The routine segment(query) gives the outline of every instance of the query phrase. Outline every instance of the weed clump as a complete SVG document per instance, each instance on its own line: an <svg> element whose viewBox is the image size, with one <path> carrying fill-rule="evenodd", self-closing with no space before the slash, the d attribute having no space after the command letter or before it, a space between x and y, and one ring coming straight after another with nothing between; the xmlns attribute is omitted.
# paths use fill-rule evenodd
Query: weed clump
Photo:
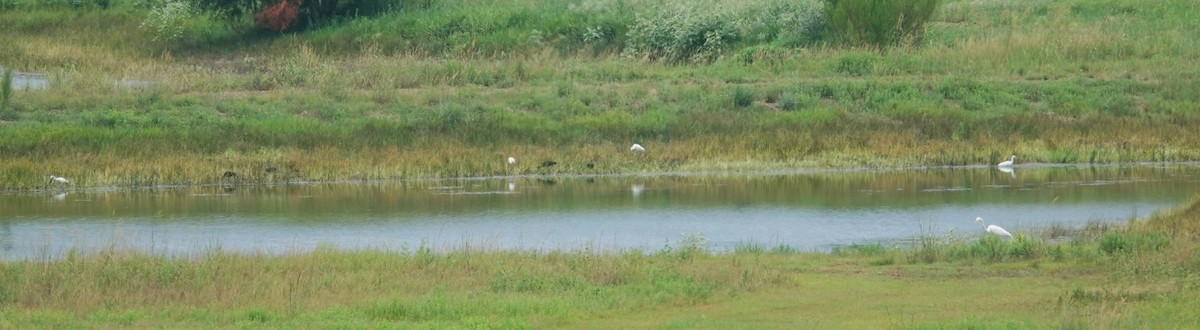
<svg viewBox="0 0 1200 330"><path fill-rule="evenodd" d="M744 87L738 86L733 89L732 94L733 105L739 108L743 108L749 106L753 103L754 99L754 93L749 89Z"/></svg>

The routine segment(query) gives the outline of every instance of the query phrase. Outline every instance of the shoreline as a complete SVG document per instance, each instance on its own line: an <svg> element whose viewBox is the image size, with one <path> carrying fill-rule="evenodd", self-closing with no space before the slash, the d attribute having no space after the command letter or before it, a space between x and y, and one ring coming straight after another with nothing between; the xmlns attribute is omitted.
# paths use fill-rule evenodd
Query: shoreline
<svg viewBox="0 0 1200 330"><path fill-rule="evenodd" d="M69 186L66 191L105 192L149 190L178 190L195 188L218 187L238 188L245 187L267 187L301 185L387 184L409 182L468 181L561 178L574 179L617 177L699 176L742 175L761 176L877 172L903 171L972 169L995 168L995 165L944 165L877 167L813 167L801 168L787 167L780 162L776 168L729 169L717 169L677 171L613 173L569 173L444 177L395 178L387 179L355 179L316 181L302 181L240 182L235 184L221 183L170 184L147 186ZM1140 161L1138 162L1090 164L1082 163L1021 163L1013 167L1013 170L1055 168L1111 168L1134 167L1200 167L1200 161L1168 161L1164 162ZM0 190L0 194L29 194L62 191L56 187Z"/></svg>

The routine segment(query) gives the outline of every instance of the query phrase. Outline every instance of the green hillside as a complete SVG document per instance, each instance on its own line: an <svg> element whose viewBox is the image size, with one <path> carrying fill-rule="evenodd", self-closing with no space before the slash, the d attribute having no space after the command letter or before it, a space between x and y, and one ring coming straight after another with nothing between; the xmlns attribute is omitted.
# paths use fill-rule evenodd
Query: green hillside
<svg viewBox="0 0 1200 330"><path fill-rule="evenodd" d="M123 186L214 183L228 170L246 181L377 179L548 173L611 173L699 170L990 164L1016 154L1021 162L1092 163L1200 160L1198 67L1200 27L1192 17L1196 1L1172 0L1149 5L1132 0L944 1L922 34L893 47L853 46L829 31L819 1L638 1L475 0L399 3L387 13L339 19L280 34L254 28L246 16L232 22L193 10L167 16L141 1L70 2L9 0L0 15L0 64L20 71L46 73L49 90L15 90L0 114L0 189L35 189L49 173L72 178L82 186ZM560 163L551 172L535 165L550 158ZM289 175L266 175L267 167L289 168ZM627 150L635 142L649 151L635 156ZM504 166L508 155L520 159L516 167Z"/></svg>

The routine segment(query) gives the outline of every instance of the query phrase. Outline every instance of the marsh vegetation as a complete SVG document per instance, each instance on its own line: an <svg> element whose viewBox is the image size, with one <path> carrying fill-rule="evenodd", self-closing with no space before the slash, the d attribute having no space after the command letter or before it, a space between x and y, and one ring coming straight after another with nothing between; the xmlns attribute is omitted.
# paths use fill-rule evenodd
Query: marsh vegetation
<svg viewBox="0 0 1200 330"><path fill-rule="evenodd" d="M721 2L684 8L672 2L511 0L458 3L429 2L378 15L281 34L260 32L197 13L182 17L180 37L156 41L157 32L141 27L148 9L135 2L109 1L106 9L14 1L0 15L5 66L49 75L50 90L14 92L0 117L2 190L39 188L47 172L74 179L80 186L128 186L216 183L223 172L258 173L269 167L295 169L296 178L310 181L477 176L537 173L533 165L505 169L505 157L560 160L559 173L578 173L592 160L605 172L651 172L663 170L993 164L1018 153L1025 162L1088 163L1197 160L1196 115L1196 23L1186 15L1194 4L1179 0L1147 6L1134 1L946 1L927 24L921 40L884 48L848 46L814 28L823 16L818 1ZM688 27L717 29L719 44L679 45L652 36L687 34ZM626 157L629 144L642 143L650 151L637 160ZM124 78L158 82L127 89L113 82ZM681 30L655 32L649 26Z"/></svg>
<svg viewBox="0 0 1200 330"><path fill-rule="evenodd" d="M532 174L661 172L670 170L925 166L999 163L1016 153L1023 162L1068 163L1200 161L1199 75L1200 29L1196 1L1072 0L994 1L945 0L917 35L894 36L883 44L831 36L821 1L674 1L640 0L512 0L416 1L370 16L346 17L280 34L250 29L244 20L213 17L173 1L103 0L64 1L0 0L0 62L6 69L47 74L47 90L6 89L0 95L0 191L45 189L47 175L67 176L76 187L211 184L237 176L237 184ZM856 246L829 253L810 253L783 246L745 246L732 253L714 253L691 240L658 251L533 253L467 247L451 252L316 249L287 255L232 253L216 248L184 259L115 249L73 253L62 258L0 262L0 328L128 327L699 328L969 328L1198 328L1200 259L1197 244L1198 204L1194 199L1180 209L1114 228L1095 228L1066 242L1019 235L1012 240L924 237L916 247ZM547 158L559 161L553 172L540 172L534 165ZM635 157L627 150L638 142L648 151ZM506 169L507 156L531 160Z"/></svg>

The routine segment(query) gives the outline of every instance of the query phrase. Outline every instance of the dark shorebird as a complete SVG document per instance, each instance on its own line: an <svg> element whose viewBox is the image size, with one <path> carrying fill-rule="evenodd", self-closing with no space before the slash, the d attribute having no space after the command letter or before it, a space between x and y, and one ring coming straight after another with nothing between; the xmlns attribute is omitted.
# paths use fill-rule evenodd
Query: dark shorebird
<svg viewBox="0 0 1200 330"><path fill-rule="evenodd" d="M546 160L540 164L538 168L544 168L551 167L557 164L557 162L553 160Z"/></svg>

